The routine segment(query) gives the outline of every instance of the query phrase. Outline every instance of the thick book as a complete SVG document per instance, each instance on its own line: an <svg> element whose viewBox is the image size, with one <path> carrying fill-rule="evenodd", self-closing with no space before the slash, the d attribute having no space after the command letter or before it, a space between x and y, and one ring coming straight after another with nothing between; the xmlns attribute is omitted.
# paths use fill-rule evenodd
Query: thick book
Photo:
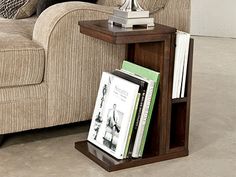
<svg viewBox="0 0 236 177"><path fill-rule="evenodd" d="M188 58L189 47L190 39L190 34L184 32L178 31L177 30L176 37L176 41L175 58L174 65L173 84L172 97L173 99L177 98L184 97L186 81L187 72Z"/></svg>
<svg viewBox="0 0 236 177"><path fill-rule="evenodd" d="M153 86L153 91L150 99L150 104L148 110L147 118L144 123L145 124L140 124L140 129L143 125L143 132L141 132L142 134L137 135L137 140L141 138L141 142L139 145L138 155L140 158L143 154L145 144L147 136L148 130L150 123L155 102L159 84L160 78L160 73L149 69L135 64L127 61L124 61L122 65L122 69L129 72L141 77L142 78L149 79L147 80L153 81L154 85ZM137 155L136 153L135 157Z"/></svg>
<svg viewBox="0 0 236 177"><path fill-rule="evenodd" d="M131 75L131 74L121 71L117 70L112 73L117 76L127 80L136 84L139 85L140 100L139 100L137 113L135 118L135 122L134 122L133 126L130 127L131 131L132 134L131 134L128 144L128 148L126 152L127 156L127 157L131 157L132 155L133 150L135 142L135 140L138 130L138 128L142 114L143 110L144 100L145 102L146 93L148 85L148 82L144 81L144 80Z"/></svg>
<svg viewBox="0 0 236 177"><path fill-rule="evenodd" d="M127 140L129 132L129 129L132 123L133 114L135 109L135 105L137 100L139 87L138 85L109 73L103 72L99 88L94 111L88 137L87 139L92 143L104 151L108 153L114 157L118 159L125 159L125 149Z"/></svg>

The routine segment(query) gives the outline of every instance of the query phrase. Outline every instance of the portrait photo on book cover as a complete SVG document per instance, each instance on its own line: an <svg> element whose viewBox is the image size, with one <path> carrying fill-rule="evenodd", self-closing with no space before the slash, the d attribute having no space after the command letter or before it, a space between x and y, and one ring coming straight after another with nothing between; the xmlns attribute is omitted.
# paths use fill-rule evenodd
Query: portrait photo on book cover
<svg viewBox="0 0 236 177"><path fill-rule="evenodd" d="M100 114L98 114L95 120L94 126L93 129L93 140L101 143L108 148L113 151L116 151L116 149L118 141L122 123L123 117L124 114L117 108L117 104L113 103L115 104L109 105L108 113L105 117L105 120L103 120Z"/></svg>
<svg viewBox="0 0 236 177"><path fill-rule="evenodd" d="M129 82L123 79L113 75L109 73L104 72L100 84L99 89L92 120L88 137L88 141L105 151L119 159L123 158L124 153L124 149L126 146L126 142L127 134L133 113L132 114L139 87L135 84Z"/></svg>
<svg viewBox="0 0 236 177"><path fill-rule="evenodd" d="M96 140L101 126L103 121L102 116L105 98L105 97L107 93L107 86L108 88L107 84L104 84L102 88L101 100L100 98L99 102L99 106L98 110L99 110L96 116L95 120L94 129L93 127L94 132L93 135L93 139Z"/></svg>
<svg viewBox="0 0 236 177"><path fill-rule="evenodd" d="M112 108L109 109L107 116L105 131L105 133L103 139L103 145L104 145L110 149L114 151L116 150L117 145L120 131L121 127L121 125L123 118L123 113L119 111L116 104L114 104L113 103Z"/></svg>

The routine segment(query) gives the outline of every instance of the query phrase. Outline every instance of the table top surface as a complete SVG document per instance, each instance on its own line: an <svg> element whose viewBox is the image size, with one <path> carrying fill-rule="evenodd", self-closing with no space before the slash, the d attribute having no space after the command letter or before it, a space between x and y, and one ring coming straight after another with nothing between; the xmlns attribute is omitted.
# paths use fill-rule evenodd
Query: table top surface
<svg viewBox="0 0 236 177"><path fill-rule="evenodd" d="M157 38L157 36L169 35L170 34L176 33L176 28L174 28L167 26L159 24L155 24L155 26L153 27L145 28L140 26L136 28L129 28L129 29L109 24L107 20L93 20L91 21L81 21L79 22L80 28L81 33L85 34L89 36L104 40L105 41L114 43L118 44L119 43L128 43L146 41L144 42L151 41L155 41L155 38Z"/></svg>
<svg viewBox="0 0 236 177"><path fill-rule="evenodd" d="M79 25L85 27L83 28L87 28L102 32L108 34L116 36L136 35L158 34L166 34L176 32L176 28L174 28L156 23L154 27L152 27L146 28L141 26L137 26L137 28L121 28L121 27L109 24L107 20L93 20L91 21L83 21L79 22Z"/></svg>

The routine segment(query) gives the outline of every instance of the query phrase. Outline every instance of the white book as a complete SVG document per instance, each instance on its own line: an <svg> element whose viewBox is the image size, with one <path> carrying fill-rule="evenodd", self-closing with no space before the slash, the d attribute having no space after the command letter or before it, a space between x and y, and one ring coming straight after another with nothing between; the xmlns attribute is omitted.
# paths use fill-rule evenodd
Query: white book
<svg viewBox="0 0 236 177"><path fill-rule="evenodd" d="M148 83L147 91L146 92L146 96L144 102L143 108L140 120L137 133L136 136L134 145L132 155L132 157L137 158L142 156L142 154L140 152L140 148L142 141L142 139L146 122L148 116L149 108L151 102L153 91L154 86L154 82L153 80L149 80L145 78L139 76L125 70L121 69L121 71L139 79L144 81Z"/></svg>
<svg viewBox="0 0 236 177"><path fill-rule="evenodd" d="M180 98L181 87L182 83L183 71L184 63L184 59L186 44L186 37L185 33L181 32L180 31L178 35L180 35L180 55L178 61L179 59L179 64L178 68L179 68L178 70L177 83L176 98Z"/></svg>
<svg viewBox="0 0 236 177"><path fill-rule="evenodd" d="M185 93L186 81L187 77L186 79L187 73L188 60L189 54L189 48L190 38L190 34L186 33L186 45L184 59L184 63L183 74L182 81L181 94L181 98L182 98L186 95L184 95Z"/></svg>
<svg viewBox="0 0 236 177"><path fill-rule="evenodd" d="M87 139L92 143L111 155L118 159L122 159L125 158L125 148L128 136L130 126L135 105L136 100L138 95L139 86L133 83L126 80L120 78L109 73L103 72L101 80L97 98L93 115L88 137Z"/></svg>
<svg viewBox="0 0 236 177"><path fill-rule="evenodd" d="M177 78L179 71L180 60L179 62L180 54L180 34L179 36L177 32L176 37L176 45L175 54L174 67L173 82L172 98L175 99L173 98L177 98Z"/></svg>
<svg viewBox="0 0 236 177"><path fill-rule="evenodd" d="M187 70L188 56L189 44L190 38L190 34L184 32L178 31L177 30L176 39L176 45L175 56L174 67L173 84L172 97L173 99L182 97L183 94L184 96L186 77Z"/></svg>

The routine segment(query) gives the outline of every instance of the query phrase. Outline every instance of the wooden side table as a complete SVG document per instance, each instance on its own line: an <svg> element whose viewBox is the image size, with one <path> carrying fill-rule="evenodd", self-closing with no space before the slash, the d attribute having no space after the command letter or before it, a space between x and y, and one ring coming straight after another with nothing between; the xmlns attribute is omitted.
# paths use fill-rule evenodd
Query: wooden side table
<svg viewBox="0 0 236 177"><path fill-rule="evenodd" d="M75 148L102 167L108 171L113 171L160 161L186 156L188 155L189 122L190 118L191 85L192 75L193 45L193 40L191 39L190 45L187 80L187 85L184 98L178 99L172 99L172 91L175 49L176 33L176 29L168 26L157 24L153 28L145 29L123 29L115 26L111 27L106 20L98 20L94 21L84 21L79 23L81 33L114 44L127 44L127 60L159 72L161 77L160 80L159 90L157 96L145 146L143 158L118 160L103 151L87 141L84 141L75 143Z"/></svg>

